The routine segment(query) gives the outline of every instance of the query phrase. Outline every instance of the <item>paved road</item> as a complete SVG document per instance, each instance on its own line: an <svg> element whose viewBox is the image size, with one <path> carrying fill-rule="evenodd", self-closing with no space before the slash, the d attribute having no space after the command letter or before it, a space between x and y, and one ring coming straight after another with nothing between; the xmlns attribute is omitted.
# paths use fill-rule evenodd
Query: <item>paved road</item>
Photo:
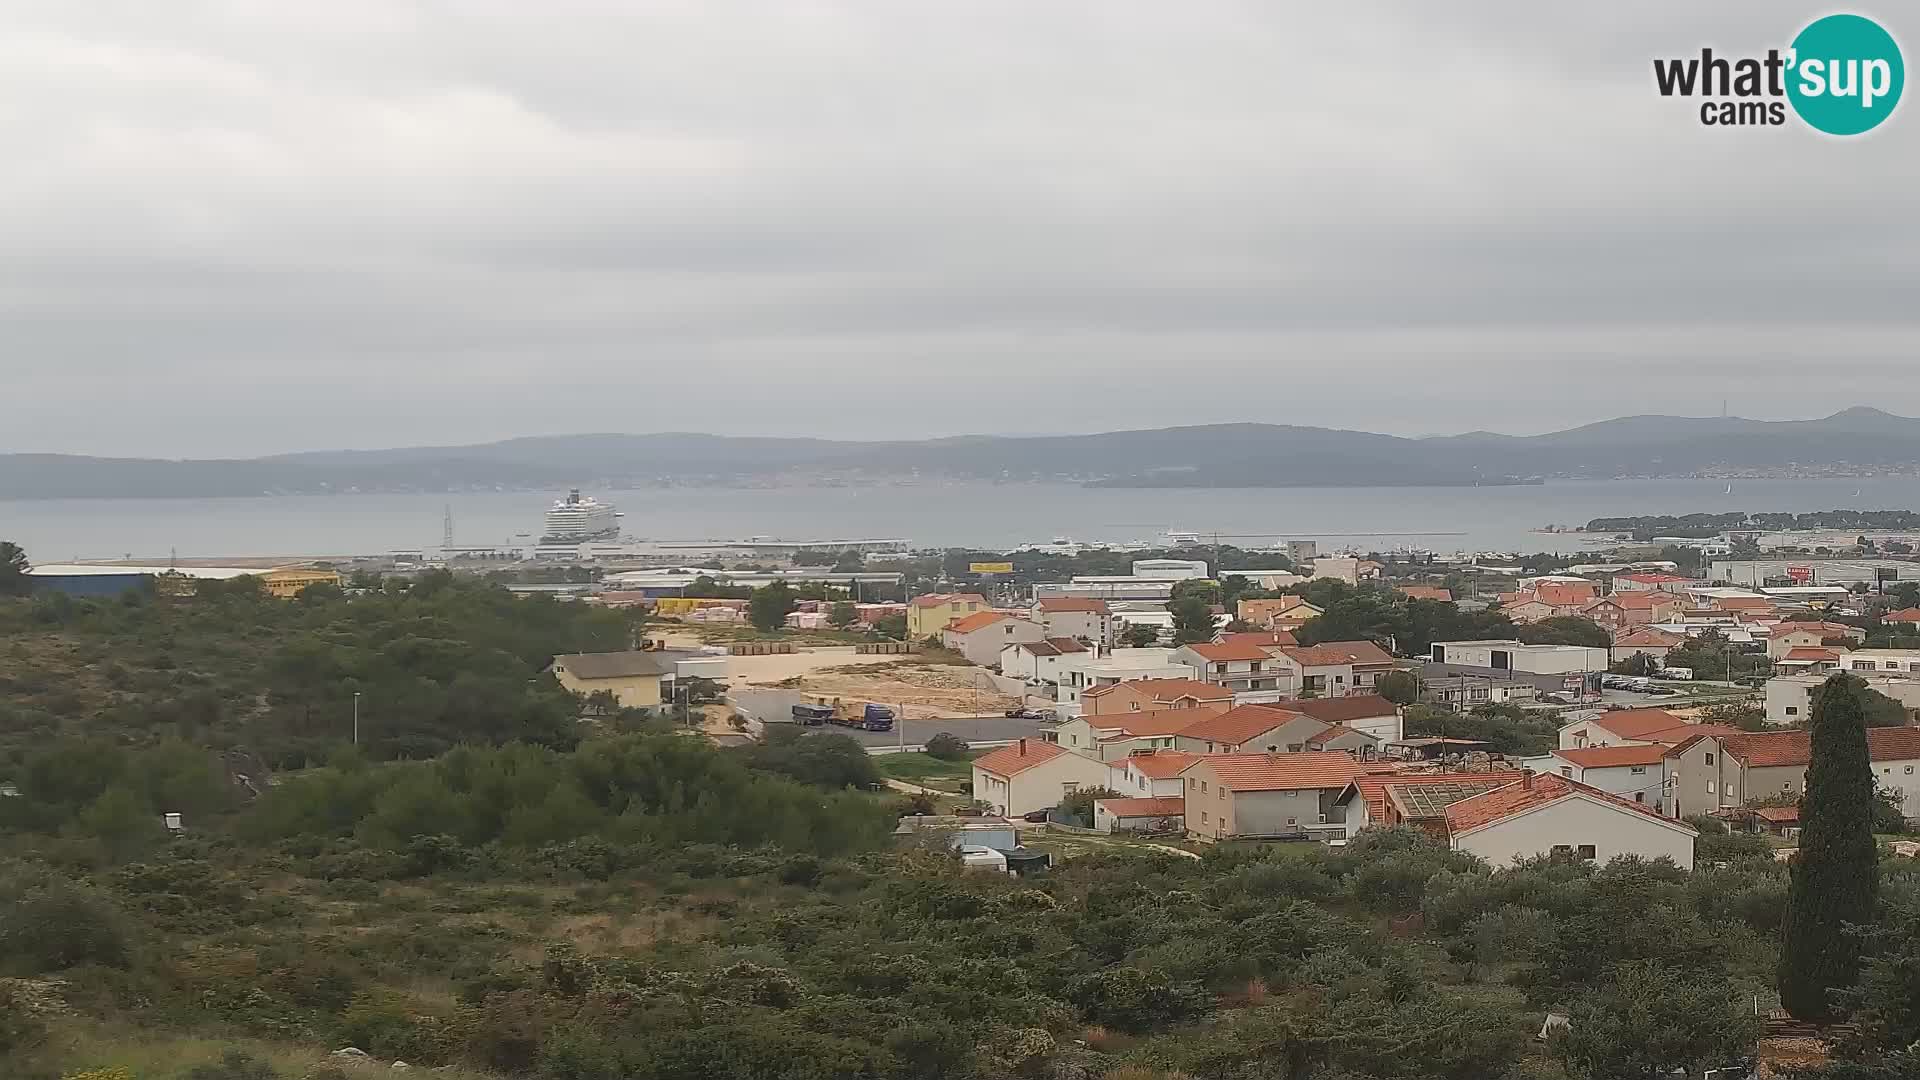
<svg viewBox="0 0 1920 1080"><path fill-rule="evenodd" d="M1022 737L1037 738L1052 726L1038 721L1010 719L1000 715L897 720L893 732L871 732L835 726L823 729L849 736L869 746L920 745L936 733L946 731L968 742L1014 740ZM797 692L777 690L739 690L730 694L729 699L738 710L762 722L791 722L791 707L800 700Z"/></svg>

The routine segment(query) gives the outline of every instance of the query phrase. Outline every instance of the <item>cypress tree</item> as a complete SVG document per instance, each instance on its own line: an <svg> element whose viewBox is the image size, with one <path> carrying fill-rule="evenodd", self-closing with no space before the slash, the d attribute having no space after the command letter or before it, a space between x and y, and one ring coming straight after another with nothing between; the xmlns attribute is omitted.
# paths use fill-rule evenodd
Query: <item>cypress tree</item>
<svg viewBox="0 0 1920 1080"><path fill-rule="evenodd" d="M1790 869L1790 886L1777 979L1783 1007L1795 1018L1812 1021L1832 1020L1837 1009L1831 991L1852 986L1860 974L1860 942L1846 927L1872 922L1877 890L1877 851L1872 831L1874 784L1865 731L1865 684L1856 677L1836 673L1815 692L1810 721L1811 755L1800 811L1801 843Z"/></svg>

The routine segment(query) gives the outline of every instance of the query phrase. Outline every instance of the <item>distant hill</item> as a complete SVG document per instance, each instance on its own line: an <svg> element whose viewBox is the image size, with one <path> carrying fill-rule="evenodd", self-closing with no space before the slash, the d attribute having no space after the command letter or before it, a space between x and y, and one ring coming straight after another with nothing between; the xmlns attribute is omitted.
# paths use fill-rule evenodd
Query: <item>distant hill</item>
<svg viewBox="0 0 1920 1080"><path fill-rule="evenodd" d="M1727 475L1845 475L1920 465L1920 420L1860 407L1802 422L1633 415L1532 437L1479 432L1421 439L1293 425L1221 424L1068 436L1017 437L971 436L917 441L861 442L795 438L733 437L690 433L596 434L522 438L478 445L361 451L317 451L241 460L153 460L37 454L0 455L0 498L214 496L362 491L426 491L762 483L827 477L857 481L913 476L1006 482L1063 481L1113 487L1259 487L1513 484L1560 477Z"/></svg>

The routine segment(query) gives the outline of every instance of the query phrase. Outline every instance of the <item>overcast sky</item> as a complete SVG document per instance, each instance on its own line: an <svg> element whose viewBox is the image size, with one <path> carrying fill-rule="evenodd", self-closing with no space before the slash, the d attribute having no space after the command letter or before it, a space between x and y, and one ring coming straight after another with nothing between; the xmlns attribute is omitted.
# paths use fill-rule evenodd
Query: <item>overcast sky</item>
<svg viewBox="0 0 1920 1080"><path fill-rule="evenodd" d="M0 449L194 457L474 441L529 434L666 430L891 437L979 432L1066 432L1228 421L1290 422L1415 434L1484 428L1523 434L1640 411L1804 418L1859 403L1919 415L1920 118L1912 101L1870 137L1830 140L1802 128L1702 128L1694 105L1653 92L1652 57L1781 47L1826 5L1194 3L873 0L869 3L202 3L0 3ZM1920 16L1883 4L1882 22L1914 48Z"/></svg>

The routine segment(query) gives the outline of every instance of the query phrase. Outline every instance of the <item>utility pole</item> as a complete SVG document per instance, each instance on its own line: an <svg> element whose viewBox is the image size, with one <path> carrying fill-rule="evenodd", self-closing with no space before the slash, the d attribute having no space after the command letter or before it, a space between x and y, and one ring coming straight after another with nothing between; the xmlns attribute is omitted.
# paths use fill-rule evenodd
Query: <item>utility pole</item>
<svg viewBox="0 0 1920 1080"><path fill-rule="evenodd" d="M356 690L352 695L352 742L355 746L359 745L359 704L362 693Z"/></svg>

